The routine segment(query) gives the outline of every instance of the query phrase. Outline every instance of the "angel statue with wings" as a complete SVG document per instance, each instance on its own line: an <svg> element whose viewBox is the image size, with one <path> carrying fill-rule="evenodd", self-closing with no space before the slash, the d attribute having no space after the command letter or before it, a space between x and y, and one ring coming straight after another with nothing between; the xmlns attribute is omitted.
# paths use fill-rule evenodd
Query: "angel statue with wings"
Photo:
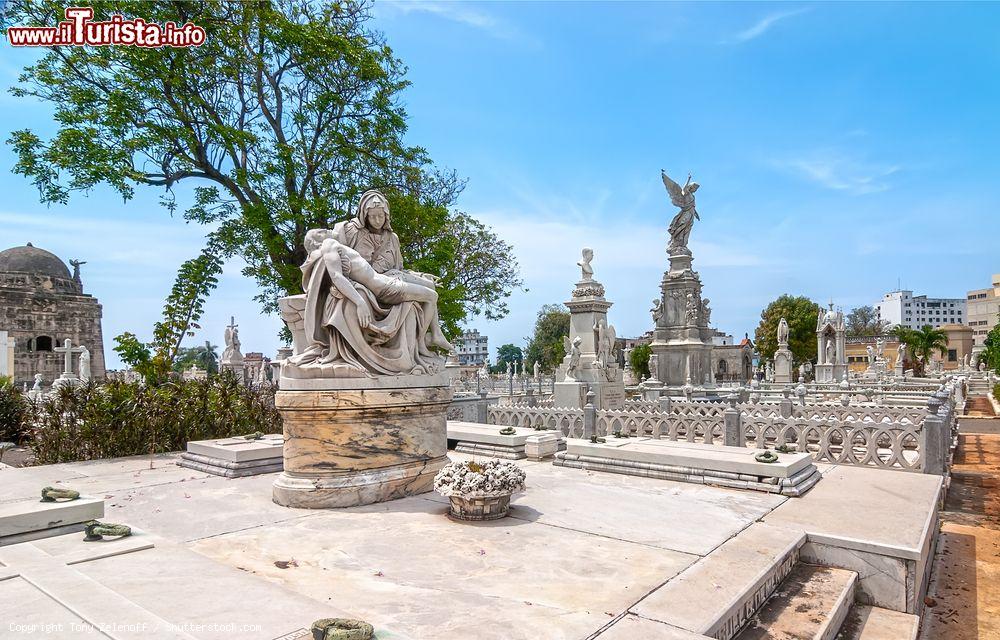
<svg viewBox="0 0 1000 640"><path fill-rule="evenodd" d="M674 217L669 227L669 232L671 237L668 252L672 254L677 250L682 249L686 250L688 241L694 221L700 219L695 207L695 199L694 194L699 187L698 182L693 182L690 173L683 187L675 182L661 169L661 177L673 205L681 209Z"/></svg>

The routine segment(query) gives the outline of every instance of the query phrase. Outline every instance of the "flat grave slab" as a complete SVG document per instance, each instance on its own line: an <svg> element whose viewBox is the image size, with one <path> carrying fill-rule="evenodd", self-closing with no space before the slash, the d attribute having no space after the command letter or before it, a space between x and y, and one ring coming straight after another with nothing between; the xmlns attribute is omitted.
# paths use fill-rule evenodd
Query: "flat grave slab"
<svg viewBox="0 0 1000 640"><path fill-rule="evenodd" d="M754 457L759 451L747 448L642 438L607 438L604 443L578 439L568 439L567 451L555 455L554 465L616 473L654 477L672 480L747 489L798 496L809 490L822 477L807 453L778 453L778 460L773 463L758 462Z"/></svg>
<svg viewBox="0 0 1000 640"><path fill-rule="evenodd" d="M51 502L42 502L36 498L27 498L0 503L0 547L37 538L83 530L83 522L104 517L104 500L96 498L82 496L76 500Z"/></svg>
<svg viewBox="0 0 1000 640"><path fill-rule="evenodd" d="M307 631L312 621L324 617L342 617L348 614L327 604L308 599L239 570L221 565L137 529L130 537L84 543L82 532L0 548L0 617L7 630L54 637L105 637L120 640L155 638L169 640L222 640L236 637L249 640L271 640L278 637L309 638ZM399 637L382 630L378 638Z"/></svg>
<svg viewBox="0 0 1000 640"><path fill-rule="evenodd" d="M551 456L558 451L566 448L565 440L558 430L537 430L529 428L511 427L516 433L509 435L499 433L505 426L458 421L447 421L448 442L455 441L454 451L481 456L509 459L522 459L527 458L538 459Z"/></svg>
<svg viewBox="0 0 1000 640"><path fill-rule="evenodd" d="M282 434L268 434L259 439L249 439L242 437L237 437L188 442L186 450L177 461L178 466L225 477L241 477L266 473L279 472L283 470L283 448L284 440Z"/></svg>

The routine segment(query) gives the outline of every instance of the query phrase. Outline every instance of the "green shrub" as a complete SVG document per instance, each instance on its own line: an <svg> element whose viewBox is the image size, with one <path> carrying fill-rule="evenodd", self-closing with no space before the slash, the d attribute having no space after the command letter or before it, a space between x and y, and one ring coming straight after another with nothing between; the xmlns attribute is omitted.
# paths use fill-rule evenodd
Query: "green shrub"
<svg viewBox="0 0 1000 640"><path fill-rule="evenodd" d="M999 402L1000 402L1000 384L995 384L993 390L993 394L995 399Z"/></svg>
<svg viewBox="0 0 1000 640"><path fill-rule="evenodd" d="M16 388L11 377L0 377L0 442L13 442L20 445L27 436L30 427L32 406L22 392Z"/></svg>
<svg viewBox="0 0 1000 640"><path fill-rule="evenodd" d="M173 381L157 386L114 380L99 384L62 388L39 403L30 441L36 465L167 452L184 449L188 441L234 436L259 431L267 433L281 432L281 420L273 402L274 396L271 387L255 388L244 386L229 373L204 380Z"/></svg>

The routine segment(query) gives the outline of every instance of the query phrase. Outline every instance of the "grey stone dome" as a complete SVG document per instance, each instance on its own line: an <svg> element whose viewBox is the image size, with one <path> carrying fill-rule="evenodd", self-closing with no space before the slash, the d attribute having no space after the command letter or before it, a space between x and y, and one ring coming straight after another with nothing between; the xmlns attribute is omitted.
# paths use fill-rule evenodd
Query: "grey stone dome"
<svg viewBox="0 0 1000 640"><path fill-rule="evenodd" d="M25 246L14 247L0 252L0 272L14 272L50 276L60 278L71 279L71 274L66 264L53 253L34 247L29 243Z"/></svg>

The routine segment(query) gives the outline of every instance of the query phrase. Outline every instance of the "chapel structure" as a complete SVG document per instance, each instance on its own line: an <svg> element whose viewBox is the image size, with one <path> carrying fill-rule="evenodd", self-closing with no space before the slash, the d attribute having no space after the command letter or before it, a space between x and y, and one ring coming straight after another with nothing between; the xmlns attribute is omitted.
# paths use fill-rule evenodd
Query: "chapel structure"
<svg viewBox="0 0 1000 640"><path fill-rule="evenodd" d="M46 388L65 371L65 355L54 350L69 339L73 347L84 346L89 350L91 358L90 368L93 379L102 381L106 375L102 328L102 307L96 298L84 293L80 272L81 261L71 261L73 272L57 255L29 244L0 251L0 330L5 330L15 342L13 376L18 388L25 384L31 387L36 374L41 374ZM73 355L75 373L77 355Z"/></svg>

